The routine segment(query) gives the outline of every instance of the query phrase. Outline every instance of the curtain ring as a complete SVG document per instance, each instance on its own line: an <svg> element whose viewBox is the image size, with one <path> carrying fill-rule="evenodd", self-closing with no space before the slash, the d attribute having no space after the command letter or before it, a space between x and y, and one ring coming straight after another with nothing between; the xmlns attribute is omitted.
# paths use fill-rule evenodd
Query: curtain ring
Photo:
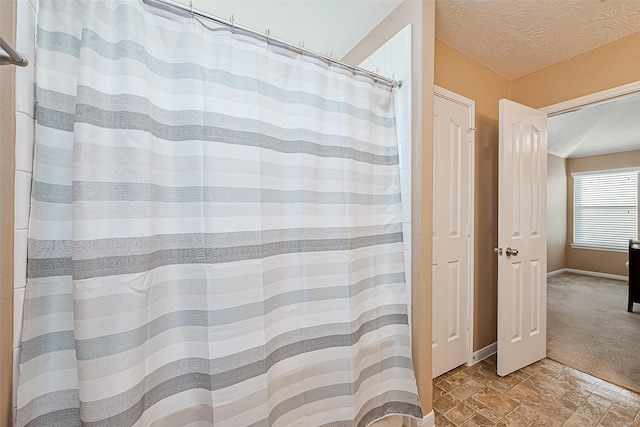
<svg viewBox="0 0 640 427"><path fill-rule="evenodd" d="M235 33L235 21L233 13L231 16L231 25L232 33Z"/></svg>
<svg viewBox="0 0 640 427"><path fill-rule="evenodd" d="M190 0L189 4L190 6L190 10L192 20L194 18L194 14L193 9L192 0Z"/></svg>
<svg viewBox="0 0 640 427"><path fill-rule="evenodd" d="M268 46L270 46L270 28L268 28L265 30L267 42Z"/></svg>

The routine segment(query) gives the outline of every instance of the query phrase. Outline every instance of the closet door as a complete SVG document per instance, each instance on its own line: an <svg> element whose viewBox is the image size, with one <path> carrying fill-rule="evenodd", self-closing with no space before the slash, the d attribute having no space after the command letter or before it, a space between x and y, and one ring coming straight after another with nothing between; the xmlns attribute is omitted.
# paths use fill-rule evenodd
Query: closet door
<svg viewBox="0 0 640 427"><path fill-rule="evenodd" d="M433 378L471 360L471 315L473 296L473 183L474 143L473 139L474 102L442 88L436 88L434 99L434 152L433 162L434 178L432 279L433 287L433 340L432 345L433 367Z"/></svg>

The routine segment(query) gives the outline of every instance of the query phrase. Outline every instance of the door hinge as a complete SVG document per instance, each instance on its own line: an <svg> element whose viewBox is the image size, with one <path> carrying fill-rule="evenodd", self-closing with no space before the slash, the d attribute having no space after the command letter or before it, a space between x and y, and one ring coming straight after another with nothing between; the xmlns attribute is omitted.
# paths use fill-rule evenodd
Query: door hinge
<svg viewBox="0 0 640 427"><path fill-rule="evenodd" d="M468 137L468 142L473 142L474 133L476 129L474 128L469 128L465 131L467 131Z"/></svg>

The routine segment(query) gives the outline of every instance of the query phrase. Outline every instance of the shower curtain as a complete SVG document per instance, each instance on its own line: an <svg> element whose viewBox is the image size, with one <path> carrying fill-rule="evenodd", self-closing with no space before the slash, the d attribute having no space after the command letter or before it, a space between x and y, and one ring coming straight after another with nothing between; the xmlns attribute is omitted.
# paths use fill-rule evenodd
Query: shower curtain
<svg viewBox="0 0 640 427"><path fill-rule="evenodd" d="M421 418L411 356L403 267L399 172L392 90L363 76L230 29L209 28L187 13L177 13L156 2L114 1L41 1L38 19L36 135L28 266L18 399L18 426L182 426L189 425L248 426L363 426L392 413Z"/></svg>

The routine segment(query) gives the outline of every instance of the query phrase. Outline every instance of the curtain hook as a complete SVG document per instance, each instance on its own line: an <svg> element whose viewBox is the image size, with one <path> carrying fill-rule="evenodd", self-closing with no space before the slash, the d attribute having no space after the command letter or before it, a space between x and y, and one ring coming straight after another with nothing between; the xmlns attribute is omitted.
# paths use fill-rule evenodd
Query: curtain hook
<svg viewBox="0 0 640 427"><path fill-rule="evenodd" d="M235 21L233 13L231 16L231 25L232 33L235 33Z"/></svg>
<svg viewBox="0 0 640 427"><path fill-rule="evenodd" d="M192 20L194 17L193 7L192 0L190 0L189 4L190 6L190 10Z"/></svg>
<svg viewBox="0 0 640 427"><path fill-rule="evenodd" d="M268 28L265 30L267 42L268 46L270 46L270 28Z"/></svg>

